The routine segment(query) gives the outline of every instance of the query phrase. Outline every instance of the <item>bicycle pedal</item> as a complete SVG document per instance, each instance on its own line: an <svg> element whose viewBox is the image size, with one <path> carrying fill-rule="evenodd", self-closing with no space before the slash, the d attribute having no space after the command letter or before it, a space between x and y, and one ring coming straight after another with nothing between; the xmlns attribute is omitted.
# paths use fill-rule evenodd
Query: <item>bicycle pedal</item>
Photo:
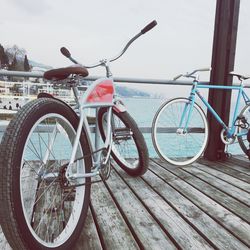
<svg viewBox="0 0 250 250"><path fill-rule="evenodd" d="M126 128L116 128L114 132L114 136L115 140L125 140L130 139L133 134L134 133L130 130L132 129Z"/></svg>

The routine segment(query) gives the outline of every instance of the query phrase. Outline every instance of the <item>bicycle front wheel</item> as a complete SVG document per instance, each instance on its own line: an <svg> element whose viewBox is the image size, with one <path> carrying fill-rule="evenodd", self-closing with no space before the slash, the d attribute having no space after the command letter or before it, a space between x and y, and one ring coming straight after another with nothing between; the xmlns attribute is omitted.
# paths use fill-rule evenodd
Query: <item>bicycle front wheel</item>
<svg viewBox="0 0 250 250"><path fill-rule="evenodd" d="M190 164L199 158L205 150L208 139L208 126L207 119L202 109L195 102L192 110L190 110L191 106L190 101L184 98L177 98L166 102L159 108L153 120L152 129L152 138L155 149L161 158L174 165L182 166Z"/></svg>
<svg viewBox="0 0 250 250"><path fill-rule="evenodd" d="M119 166L131 176L141 176L147 171L148 167L149 159L148 150L144 138L137 125L131 116L126 112L117 112L113 110L112 118L113 134L113 142L111 154L113 158ZM102 137L104 141L106 137L107 125L107 108L100 108L98 118L99 126Z"/></svg>
<svg viewBox="0 0 250 250"><path fill-rule="evenodd" d="M10 123L6 130L2 140L0 158L0 198L1 202L0 211L2 228L7 239L13 249L70 249L75 243L82 230L83 224L86 217L90 198L90 179L78 179L71 183L66 176L66 172L76 134L78 119L77 115L65 103L49 98L42 98L33 101L24 106ZM72 165L72 172L84 174L90 172L92 162L90 156L90 151L86 136L83 131L77 149L76 160Z"/></svg>

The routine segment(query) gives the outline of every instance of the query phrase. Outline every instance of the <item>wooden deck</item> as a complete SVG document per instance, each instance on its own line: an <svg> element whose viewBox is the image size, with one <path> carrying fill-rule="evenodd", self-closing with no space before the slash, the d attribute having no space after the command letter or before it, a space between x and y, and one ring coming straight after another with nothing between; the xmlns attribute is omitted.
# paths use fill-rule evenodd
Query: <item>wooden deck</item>
<svg viewBox="0 0 250 250"><path fill-rule="evenodd" d="M233 249L237 250L250 249L250 163L248 159L238 156L223 162L210 162L203 160L186 167L177 167L171 166L157 159L151 159L149 171L142 178L131 178L116 166L112 171L111 176L105 183L101 182L92 185L92 200L86 224L75 250L82 249L122 249L157 249ZM0 249L10 249L3 236L0 230Z"/></svg>

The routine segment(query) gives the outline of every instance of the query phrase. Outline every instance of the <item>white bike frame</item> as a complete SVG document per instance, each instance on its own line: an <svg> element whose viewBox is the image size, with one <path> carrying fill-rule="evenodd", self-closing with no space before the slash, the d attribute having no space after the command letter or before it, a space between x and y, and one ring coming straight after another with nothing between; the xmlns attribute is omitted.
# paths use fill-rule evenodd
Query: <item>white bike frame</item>
<svg viewBox="0 0 250 250"><path fill-rule="evenodd" d="M78 91L75 86L74 93L78 95L78 96L75 96L78 106L79 116L79 122L74 142L69 164L67 168L66 175L69 180L75 180L73 179L92 177L98 174L101 166L101 158L102 150L106 150L107 153L106 158L103 164L107 164L109 159L112 147L113 140L112 131L112 111L114 107L116 102L114 96L114 90L112 96L109 96L109 101L105 101L105 93L101 93L96 93L96 90L101 92L104 90L99 86L102 84L108 83L107 86L112 89L113 87L113 78L102 78L95 81L86 91L83 96L79 96ZM79 173L72 173L72 165L75 161L77 149L79 145L80 137L83 128L85 130L90 147L93 165L93 171L90 173L81 174ZM106 106L107 110L107 121L106 134L104 144L101 148L101 137L99 128L98 123L98 109ZM86 108L96 108L95 134L95 141L91 136L91 129L87 119ZM120 105L115 108L121 112L127 111L122 104L122 109ZM94 97L93 101L89 101L90 97ZM100 96L95 95L100 94Z"/></svg>
<svg viewBox="0 0 250 250"><path fill-rule="evenodd" d="M85 65L82 67L89 68L94 68L100 66L105 67L107 77L96 80L87 90L83 96L79 96L78 88L73 86L73 90L79 114L79 122L73 146L71 157L66 172L66 177L70 180L81 178L85 178L94 176L98 174L102 164L108 164L113 142L112 127L112 113L113 107L118 112L123 112L127 110L122 103L115 96L114 84L109 64L121 57L135 40L153 28L158 23L154 20L146 26L136 35L131 39L129 41L120 53L114 57L109 59L104 59L92 65L87 66ZM85 130L91 150L91 154L93 163L93 170L89 173L80 174L77 168L77 173L73 175L72 166L76 159L76 154L82 130L83 129ZM98 124L98 108L107 107L107 129L105 137L104 147L100 148L100 132ZM96 108L96 115L95 144L92 140L91 135L91 130L87 120L86 108ZM64 46L61 50L62 54L71 60L74 64L79 64L78 61L73 58L68 50ZM106 150L107 152L105 160L103 163L101 162L102 150Z"/></svg>

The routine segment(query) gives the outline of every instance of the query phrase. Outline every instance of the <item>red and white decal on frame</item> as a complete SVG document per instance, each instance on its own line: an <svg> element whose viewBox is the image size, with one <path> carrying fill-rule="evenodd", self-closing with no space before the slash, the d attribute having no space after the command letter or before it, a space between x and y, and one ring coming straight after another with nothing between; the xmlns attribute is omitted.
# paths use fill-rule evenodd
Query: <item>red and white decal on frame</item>
<svg viewBox="0 0 250 250"><path fill-rule="evenodd" d="M87 103L112 103L113 100L114 88L112 80L107 79L97 84L91 92L87 98Z"/></svg>

